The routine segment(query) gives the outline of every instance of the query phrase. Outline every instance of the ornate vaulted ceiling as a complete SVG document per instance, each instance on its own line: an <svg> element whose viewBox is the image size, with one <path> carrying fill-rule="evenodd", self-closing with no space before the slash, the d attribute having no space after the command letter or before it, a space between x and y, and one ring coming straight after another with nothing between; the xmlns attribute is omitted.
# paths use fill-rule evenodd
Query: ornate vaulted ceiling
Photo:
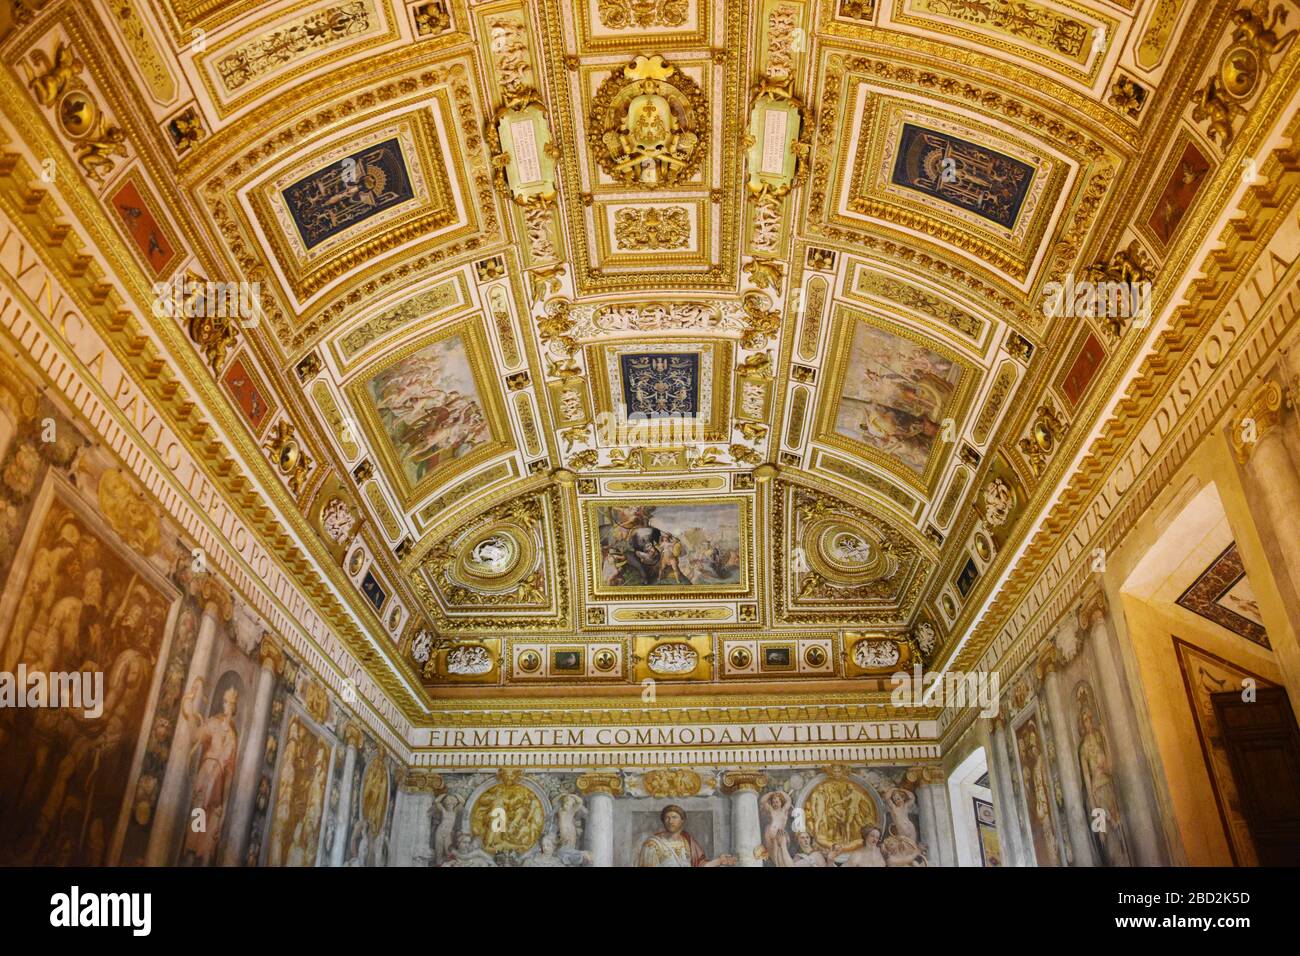
<svg viewBox="0 0 1300 956"><path fill-rule="evenodd" d="M651 677L661 698L758 704L880 700L884 675L913 663L943 667L989 602L1143 337L1141 328L1051 309L1051 289L1080 277L1155 281L1155 307L1168 298L1242 163L1236 143L1284 55L1270 11L1181 0L718 0L580 0L576 2L129 0L96 4L12 3L4 56L32 97L30 140L47 143L143 289L193 301L191 282L246 284L254 319L188 321L184 308L154 312L178 363L223 408L228 452L256 465L278 502L291 502L295 539L283 539L367 624L357 643L381 684L419 686L424 708L635 699ZM1250 52L1255 76L1213 72L1227 47Z"/></svg>

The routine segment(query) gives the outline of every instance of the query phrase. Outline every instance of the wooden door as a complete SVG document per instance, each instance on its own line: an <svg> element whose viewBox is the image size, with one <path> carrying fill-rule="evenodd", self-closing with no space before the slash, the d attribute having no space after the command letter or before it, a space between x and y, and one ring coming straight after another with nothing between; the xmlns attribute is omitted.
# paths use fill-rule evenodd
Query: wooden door
<svg viewBox="0 0 1300 956"><path fill-rule="evenodd" d="M1241 804L1261 865L1282 866L1300 866L1300 733L1286 692L1281 688L1258 688L1254 702L1245 702L1238 691L1214 694L1212 700Z"/></svg>

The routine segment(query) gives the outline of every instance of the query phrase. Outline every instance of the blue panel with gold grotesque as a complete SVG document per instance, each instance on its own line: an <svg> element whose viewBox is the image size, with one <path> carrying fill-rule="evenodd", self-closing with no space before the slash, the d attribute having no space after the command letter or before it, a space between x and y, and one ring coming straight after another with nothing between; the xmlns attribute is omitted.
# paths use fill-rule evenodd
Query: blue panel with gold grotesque
<svg viewBox="0 0 1300 956"><path fill-rule="evenodd" d="M363 593L377 611L382 608L387 598L386 591L372 572L368 570L361 583L361 589Z"/></svg>
<svg viewBox="0 0 1300 956"><path fill-rule="evenodd" d="M619 357L622 378L623 398L628 416L661 417L693 417L699 415L699 367L700 357L698 353L624 353Z"/></svg>
<svg viewBox="0 0 1300 956"><path fill-rule="evenodd" d="M1020 212L1034 175L1034 167L1017 159L944 133L904 123L891 179L895 185L921 192L964 209L1008 229L1013 227Z"/></svg>
<svg viewBox="0 0 1300 956"><path fill-rule="evenodd" d="M282 196L306 247L310 249L345 230L383 211L413 198L413 190L400 144L396 138L363 149L312 173L284 189Z"/></svg>

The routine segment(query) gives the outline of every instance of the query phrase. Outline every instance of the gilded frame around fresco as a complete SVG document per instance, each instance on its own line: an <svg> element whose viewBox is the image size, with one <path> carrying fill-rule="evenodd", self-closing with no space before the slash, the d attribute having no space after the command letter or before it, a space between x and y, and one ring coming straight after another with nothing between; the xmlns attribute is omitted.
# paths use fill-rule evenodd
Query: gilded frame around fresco
<svg viewBox="0 0 1300 956"><path fill-rule="evenodd" d="M713 597L744 597L752 592L754 578L752 567L753 505L750 498L742 496L693 496L678 498L587 499L581 502L581 513L585 550L584 560L587 583L588 600L616 598L636 600L653 600L676 599L694 600ZM677 587L653 585L611 586L601 583L600 573L601 555L600 529L597 509L604 507L630 508L639 506L668 507L699 506L704 505L734 505L737 509L737 524L740 554L740 580L737 584L703 585Z"/></svg>
<svg viewBox="0 0 1300 956"><path fill-rule="evenodd" d="M969 414L974 385L979 372L969 361L949 346L913 330L852 307L840 306L832 317L832 335L828 355L846 357L842 360L831 364L819 398L814 437L821 444L847 452L885 469L922 493L931 494L943 463L945 446L957 447L956 441L944 442L940 436L932 444L924 471L919 475L895 457L860 441L842 436L835 431L834 423L838 415L845 380L849 370L848 354L857 323L861 322L912 342L945 358L962 370L941 420L950 418L955 422L964 422Z"/></svg>
<svg viewBox="0 0 1300 956"><path fill-rule="evenodd" d="M1202 138L1196 135L1187 126L1180 126L1156 170L1155 177L1133 220L1133 229L1158 256L1164 257L1177 239L1196 201L1215 176L1219 165L1213 150L1207 146ZM1161 239L1151 227L1150 223L1171 182L1181 174L1182 159L1189 146L1194 147L1206 164L1206 170L1189 205L1181 211L1179 220L1166 240Z"/></svg>
<svg viewBox="0 0 1300 956"><path fill-rule="evenodd" d="M285 10L280 10L222 39L220 44L195 55L194 61L201 80L219 117L224 119L305 75L346 58L398 40L400 36L398 21L386 4L377 0L367 0L368 10L380 18L368 31L347 37L351 41L330 44L279 64L262 75L254 77L243 92L229 87L220 80L219 71L221 58L237 53L248 44L274 33L276 29L285 30L302 22L305 17L321 11L312 9L314 0L306 0Z"/></svg>
<svg viewBox="0 0 1300 956"><path fill-rule="evenodd" d="M283 164L250 186L244 199L252 220L264 235L291 291L300 302L308 299L356 265L408 242L462 223L465 217L473 229L473 213L458 211L448 170L464 166L455 134L454 111L445 88L431 91L429 101L397 113L371 114L378 117L342 138L336 137L308 155ZM307 250L282 196L284 189L355 153L363 145L397 138L414 197L370 218L355 223ZM429 106L436 102L448 138L447 149L456 159L457 167L446 162L442 151L443 141Z"/></svg>
<svg viewBox="0 0 1300 956"><path fill-rule="evenodd" d="M399 299L369 310L346 327L337 330L326 340L326 346L337 362L342 374L346 375L378 357L397 340L409 334L418 327L426 328L457 313L475 314L465 273L457 271L445 279L405 294ZM438 302L430 301L436 295ZM422 306L418 311L412 305Z"/></svg>
<svg viewBox="0 0 1300 956"><path fill-rule="evenodd" d="M491 352L486 333L476 315L447 325L432 334L418 338L376 363L366 367L347 385L348 402L358 414L370 445L376 452L392 487L398 491L403 508L408 508L428 495L434 488L447 483L491 459L515 450L512 434L498 383L492 373ZM407 478L398 457L397 451L383 426L369 391L369 383L379 374L425 348L460 335L492 436L490 441L459 458L435 468L413 486Z"/></svg>
<svg viewBox="0 0 1300 956"><path fill-rule="evenodd" d="M1051 14L1066 20L1067 12L1079 18L1075 23L1089 29L1082 47L1086 52L1082 60L1062 48L1059 23L1053 33L1053 44L1037 44L1015 28L1020 24L1012 17L1000 24L993 15L982 23L965 21L955 16L945 19L935 11L916 9L923 0L894 0L891 23L950 36L981 47L989 47L1012 56L1019 56L1083 84L1092 84L1100 72L1120 27L1120 21L1097 10L1063 0L1054 0L1049 4L1022 3L1017 5L1026 19L1042 22ZM1093 41L1098 28L1106 30L1103 36L1110 41L1098 51ZM1083 21L1084 16L1093 22Z"/></svg>
<svg viewBox="0 0 1300 956"><path fill-rule="evenodd" d="M831 196L844 196L847 212L836 199L827 213L830 223L860 230L868 220L879 219L904 228L918 229L938 242L959 249L1006 273L1018 284L1026 282L1042 250L1044 238L1065 205L1062 200L1071 181L1078 187L1077 162L1044 148L1040 142L1025 135L1015 137L969 117L929 102L920 104L898 96L896 90L876 86L873 78L853 73L846 79L845 102L856 103L865 84L861 135L842 137ZM903 125L907 122L956 135L977 145L1036 167L1034 176L1012 228L1006 229L944 201L917 194L893 183L885 170L892 167ZM956 229L945 217L957 219L962 225Z"/></svg>

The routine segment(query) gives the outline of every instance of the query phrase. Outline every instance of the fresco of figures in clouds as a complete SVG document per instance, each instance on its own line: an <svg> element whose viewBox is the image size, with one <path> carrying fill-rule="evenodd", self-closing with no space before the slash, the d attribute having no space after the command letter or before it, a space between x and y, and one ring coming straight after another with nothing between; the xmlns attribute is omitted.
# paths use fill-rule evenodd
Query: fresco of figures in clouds
<svg viewBox="0 0 1300 956"><path fill-rule="evenodd" d="M490 439L491 433L463 338L459 333L428 345L377 374L367 384L367 390L409 485L414 488L427 475L443 464L463 456Z"/></svg>
<svg viewBox="0 0 1300 956"><path fill-rule="evenodd" d="M318 865L328 862L383 865L388 859L396 764L368 734L354 730L353 778L345 781L347 712L211 571L194 567L193 547L101 446L94 446L16 363L0 358L0 671L104 674L102 714L70 707L0 707L0 864L73 865Z"/></svg>
<svg viewBox="0 0 1300 956"><path fill-rule="evenodd" d="M920 768L876 768L833 766L825 768L764 770L760 773L697 768L592 773L503 771L439 775L433 798L429 851L417 855L417 862L443 867L574 867L598 865L649 867L845 867L928 866L930 837L921 826L917 798L924 776ZM758 824L750 834L738 832L741 818L733 812L737 787L750 791L743 798L758 800ZM611 800L611 813L592 813L594 800Z"/></svg>
<svg viewBox="0 0 1300 956"><path fill-rule="evenodd" d="M925 473L932 450L962 374L961 365L902 336L860 320L853 323L851 347L834 423L836 433L894 458L917 475Z"/></svg>

